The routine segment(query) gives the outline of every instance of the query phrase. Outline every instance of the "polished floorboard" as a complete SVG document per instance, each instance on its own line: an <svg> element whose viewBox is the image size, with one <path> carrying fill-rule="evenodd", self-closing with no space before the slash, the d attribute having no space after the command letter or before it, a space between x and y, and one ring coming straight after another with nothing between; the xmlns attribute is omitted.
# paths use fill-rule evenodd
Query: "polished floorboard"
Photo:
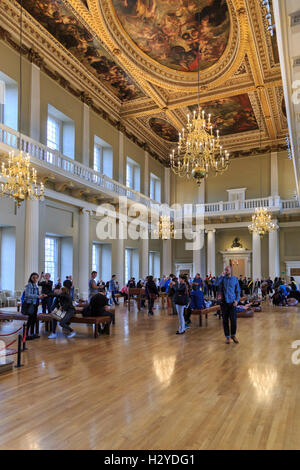
<svg viewBox="0 0 300 470"><path fill-rule="evenodd" d="M61 333L56 340L49 340L43 331L40 339L28 343L28 350L23 355L24 368L0 375L0 449L228 449L300 449L300 365L292 362L292 343L300 338L300 308L275 308L266 304L263 312L255 314L255 318L238 319L238 336L240 344L225 344L220 320L214 316L200 329L196 319L185 335L175 335L178 320L157 306L154 317L148 317L146 311L128 313L123 305L117 308L116 325L112 327L110 336L102 335L95 341L88 326L74 325L78 334L74 339L66 339ZM8 332L21 323L0 323L0 333Z"/></svg>

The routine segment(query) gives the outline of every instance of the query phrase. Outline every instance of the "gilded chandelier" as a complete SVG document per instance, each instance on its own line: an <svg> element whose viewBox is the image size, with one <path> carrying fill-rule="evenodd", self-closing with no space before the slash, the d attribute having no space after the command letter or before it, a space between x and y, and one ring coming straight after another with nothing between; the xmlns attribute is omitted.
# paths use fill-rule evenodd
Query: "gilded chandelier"
<svg viewBox="0 0 300 470"><path fill-rule="evenodd" d="M170 156L171 167L174 173L181 177L194 178L199 186L202 179L207 177L209 173L217 174L225 171L229 165L229 153L221 146L219 133L218 129L215 136L213 132L213 126L211 122L211 113L206 119L205 112L198 106L198 113L194 110L192 117L187 113L187 118L186 131L184 127L179 135L178 151L176 156L174 148Z"/></svg>
<svg viewBox="0 0 300 470"><path fill-rule="evenodd" d="M1 189L0 196L8 196L15 199L18 208L24 200L31 199L35 199L39 200L43 198L44 192L44 187L43 183L37 183L37 174L35 169L31 167L29 154L24 155L21 150L16 157L13 152L9 153L8 165L7 168L3 162L0 175L7 181L1 184Z"/></svg>
<svg viewBox="0 0 300 470"><path fill-rule="evenodd" d="M157 224L157 228L158 229L154 230L154 234L163 240L166 240L174 237L175 233L174 227L174 223L171 220L170 216L161 216L158 221Z"/></svg>
<svg viewBox="0 0 300 470"><path fill-rule="evenodd" d="M249 225L248 228L250 232L253 232L259 234L261 238L262 237L267 234L273 231L277 228L276 224L273 223L271 219L271 215L267 210L266 208L257 208L255 209L255 213L252 217L252 224Z"/></svg>

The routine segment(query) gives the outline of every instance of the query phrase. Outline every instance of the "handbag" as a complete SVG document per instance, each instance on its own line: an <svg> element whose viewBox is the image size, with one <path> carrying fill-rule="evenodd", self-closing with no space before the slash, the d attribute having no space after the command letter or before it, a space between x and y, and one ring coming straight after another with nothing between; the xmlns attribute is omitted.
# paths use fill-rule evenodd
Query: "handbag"
<svg viewBox="0 0 300 470"><path fill-rule="evenodd" d="M63 320L67 312L64 311L60 309L56 308L50 313L50 316L56 320L61 321Z"/></svg>
<svg viewBox="0 0 300 470"><path fill-rule="evenodd" d="M34 305L32 303L28 303L24 301L22 304L21 309L21 313L28 316L33 315L34 311Z"/></svg>

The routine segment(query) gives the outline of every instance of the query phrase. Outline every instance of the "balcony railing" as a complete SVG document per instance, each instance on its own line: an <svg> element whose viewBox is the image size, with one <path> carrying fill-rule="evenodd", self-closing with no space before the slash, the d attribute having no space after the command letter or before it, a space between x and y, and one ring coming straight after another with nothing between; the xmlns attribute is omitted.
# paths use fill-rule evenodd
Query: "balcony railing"
<svg viewBox="0 0 300 470"><path fill-rule="evenodd" d="M121 196L127 197L131 201L137 202L142 204L149 208L153 205L157 205L157 202L142 194L90 168L36 141L25 135L21 135L21 149L30 155L33 163L37 166L46 167L53 171L70 178L76 179L79 183L84 184L97 191L101 191L107 196L114 198ZM242 200L207 203L201 207L200 213L207 217L212 216L246 214L251 214L256 208L261 207L268 208L271 212L290 211L300 210L300 203L298 199L286 200L281 200L278 196L274 197L270 197ZM0 143L8 147L6 150L19 149L19 133L16 131L0 123ZM188 210L184 210L187 217L195 216L198 209L195 205Z"/></svg>
<svg viewBox="0 0 300 470"><path fill-rule="evenodd" d="M21 137L21 149L30 155L33 163L38 166L43 162L43 166L47 165L55 171L66 173L65 177L74 177L82 183L86 184L112 197L116 197L123 196L134 202L140 203L148 207L152 204L157 204L157 202L138 192L125 186L118 182L68 157L59 152L48 147L22 134ZM9 146L10 150L19 148L19 133L16 131L0 123L0 143Z"/></svg>

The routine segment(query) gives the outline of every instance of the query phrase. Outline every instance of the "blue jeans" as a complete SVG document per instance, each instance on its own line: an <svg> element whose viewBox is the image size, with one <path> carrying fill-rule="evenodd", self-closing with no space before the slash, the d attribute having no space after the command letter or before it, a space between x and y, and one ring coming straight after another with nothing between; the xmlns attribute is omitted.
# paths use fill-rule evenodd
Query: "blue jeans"
<svg viewBox="0 0 300 470"><path fill-rule="evenodd" d="M185 331L185 323L184 314L184 310L186 306L182 305L177 305L176 303L176 308L178 316L179 322L179 326L178 330L180 334L181 333Z"/></svg>

